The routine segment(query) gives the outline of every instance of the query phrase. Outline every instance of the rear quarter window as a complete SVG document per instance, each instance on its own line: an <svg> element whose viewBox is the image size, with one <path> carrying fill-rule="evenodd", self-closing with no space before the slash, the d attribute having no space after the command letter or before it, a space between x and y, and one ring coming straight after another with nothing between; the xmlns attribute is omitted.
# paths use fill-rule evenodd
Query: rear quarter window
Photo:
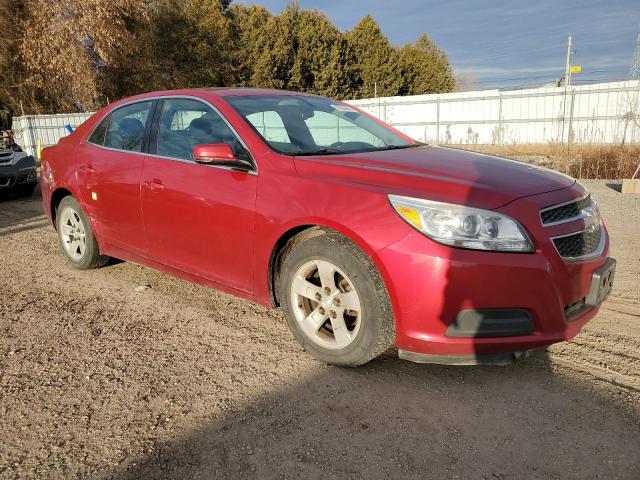
<svg viewBox="0 0 640 480"><path fill-rule="evenodd" d="M89 142L96 145L103 146L107 129L108 127L111 116L111 114L109 114L101 121L91 134L88 139Z"/></svg>

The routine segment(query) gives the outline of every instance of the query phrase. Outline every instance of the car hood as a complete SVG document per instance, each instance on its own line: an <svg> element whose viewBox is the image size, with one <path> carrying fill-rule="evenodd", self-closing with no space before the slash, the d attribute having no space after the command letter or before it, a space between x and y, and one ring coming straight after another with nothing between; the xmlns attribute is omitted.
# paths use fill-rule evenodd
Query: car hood
<svg viewBox="0 0 640 480"><path fill-rule="evenodd" d="M28 155L24 151L17 152L13 150L0 150L0 166L9 165L15 165L17 162Z"/></svg>
<svg viewBox="0 0 640 480"><path fill-rule="evenodd" d="M576 181L572 178L554 171L503 158L451 148L428 146L412 148L352 154L295 157L296 169L300 174L355 183L388 193L485 208L498 208L519 198L571 187Z"/></svg>

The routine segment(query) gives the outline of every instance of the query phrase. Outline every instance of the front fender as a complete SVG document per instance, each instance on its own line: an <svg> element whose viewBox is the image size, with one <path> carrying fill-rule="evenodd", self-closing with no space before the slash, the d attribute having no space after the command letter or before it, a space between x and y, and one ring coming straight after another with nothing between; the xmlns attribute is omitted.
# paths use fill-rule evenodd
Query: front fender
<svg viewBox="0 0 640 480"><path fill-rule="evenodd" d="M330 218L309 216L294 219L281 226L270 241L271 247L268 256L260 258L257 267L256 281L260 283L256 287L258 301L268 306L275 306L272 288L272 262L275 258L276 251L283 246L282 239L290 237L291 233L305 227L320 227L336 231L356 244L371 260L387 289L393 310L396 311L397 305L397 299L393 287L393 283L389 271L379 255L379 251L397 241L410 232L410 228L405 224L401 225L402 231L401 236L389 235L384 238L378 238L371 242L351 228Z"/></svg>

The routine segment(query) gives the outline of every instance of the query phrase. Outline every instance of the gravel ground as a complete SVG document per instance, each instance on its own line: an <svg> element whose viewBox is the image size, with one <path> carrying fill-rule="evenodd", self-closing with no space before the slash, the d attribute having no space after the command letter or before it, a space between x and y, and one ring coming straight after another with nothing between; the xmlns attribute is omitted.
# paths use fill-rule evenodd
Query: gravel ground
<svg viewBox="0 0 640 480"><path fill-rule="evenodd" d="M510 367L454 367L412 364L398 360L393 351L360 369L343 369L319 364L298 348L280 313L129 263L115 263L99 270L80 272L68 267L58 249L55 234L41 213L40 198L1 200L0 209L0 478L90 478L103 479L202 478L465 478L476 479L569 478L640 478L640 196L622 195L602 182L587 182L600 206L613 238L612 255L619 259L616 288L598 316L573 341L536 352L531 358Z"/></svg>

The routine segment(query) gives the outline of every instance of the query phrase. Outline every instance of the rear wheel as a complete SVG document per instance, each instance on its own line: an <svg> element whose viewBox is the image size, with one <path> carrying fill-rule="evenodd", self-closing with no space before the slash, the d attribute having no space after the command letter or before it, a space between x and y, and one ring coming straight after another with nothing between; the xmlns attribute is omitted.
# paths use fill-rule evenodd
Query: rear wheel
<svg viewBox="0 0 640 480"><path fill-rule="evenodd" d="M321 231L322 234L300 241L294 240L291 246L285 250L285 256L282 262L279 297L289 326L299 343L317 358L328 363L345 366L359 366L378 356L394 343L394 321L387 293L381 278L369 258L353 243L335 232Z"/></svg>
<svg viewBox="0 0 640 480"><path fill-rule="evenodd" d="M82 270L96 268L104 265L108 262L109 257L100 254L98 244L91 229L90 224L79 203L72 196L66 196L60 203L57 210L57 227L59 242L62 250L70 264L75 267Z"/></svg>

